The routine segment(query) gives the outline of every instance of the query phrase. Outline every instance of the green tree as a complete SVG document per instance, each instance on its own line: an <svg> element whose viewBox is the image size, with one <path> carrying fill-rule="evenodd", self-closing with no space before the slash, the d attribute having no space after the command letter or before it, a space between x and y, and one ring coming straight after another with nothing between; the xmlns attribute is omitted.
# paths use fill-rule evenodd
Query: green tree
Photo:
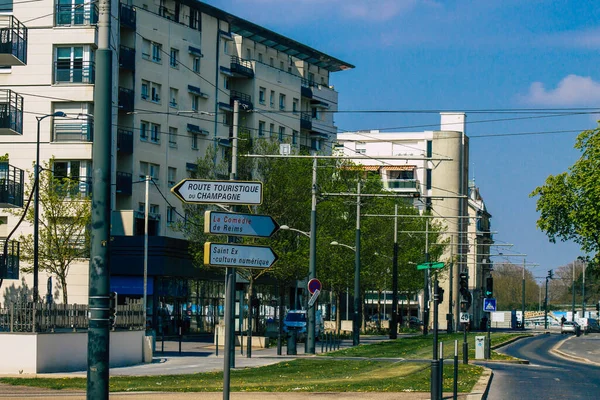
<svg viewBox="0 0 600 400"><path fill-rule="evenodd" d="M500 264L495 264L493 273L494 281L494 295L497 300L498 308L502 310L510 310L514 309L521 310L522 304L522 294L523 266L510 263L502 263ZM525 306L526 310L538 310L539 287L531 271L525 268Z"/></svg>
<svg viewBox="0 0 600 400"><path fill-rule="evenodd" d="M90 197L80 191L80 182L79 177L67 176L63 177L55 176L51 168L55 159L51 159L48 163L44 163L42 170L39 175L39 232L38 249L39 271L44 271L55 276L62 291L62 300L64 304L68 304L68 296L67 279L71 266L75 261L89 258L90 238L89 226L91 221L90 204ZM21 243L21 259L30 265L20 269L26 273L33 273L34 243L33 234L21 235L18 239ZM26 186L26 198L33 189L34 175L29 173L29 182ZM30 223L34 224L34 210L31 206L27 212L25 219ZM8 211L17 216L18 210Z"/></svg>
<svg viewBox="0 0 600 400"><path fill-rule="evenodd" d="M555 176L550 175L543 186L538 187L531 193L529 197L537 197L537 210L540 214L537 224L538 228L545 232L551 242L555 243L557 239L563 241L573 241L579 244L584 253L597 255L600 248L600 202L600 192L598 182L600 182L600 127L595 129L582 132L577 138L575 148L581 152L581 156L567 171Z"/></svg>

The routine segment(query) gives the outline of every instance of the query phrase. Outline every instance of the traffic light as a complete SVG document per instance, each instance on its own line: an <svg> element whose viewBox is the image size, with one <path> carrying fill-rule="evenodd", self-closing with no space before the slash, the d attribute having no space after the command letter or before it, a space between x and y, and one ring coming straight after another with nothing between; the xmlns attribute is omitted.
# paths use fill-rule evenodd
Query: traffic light
<svg viewBox="0 0 600 400"><path fill-rule="evenodd" d="M548 273L548 279L553 279L553 270L549 270Z"/></svg>
<svg viewBox="0 0 600 400"><path fill-rule="evenodd" d="M109 322L111 327L113 327L116 325L117 311L117 304L118 296L117 292L110 292L109 297Z"/></svg>
<svg viewBox="0 0 600 400"><path fill-rule="evenodd" d="M487 277L486 280L486 284L485 297L488 298L492 298L493 296L493 277Z"/></svg>
<svg viewBox="0 0 600 400"><path fill-rule="evenodd" d="M443 303L444 293L444 289L438 286L438 304L439 304Z"/></svg>
<svg viewBox="0 0 600 400"><path fill-rule="evenodd" d="M461 294L462 297L467 297L466 293L468 293L469 292L468 287L468 274L464 272L459 274L459 290Z"/></svg>
<svg viewBox="0 0 600 400"><path fill-rule="evenodd" d="M596 308L597 312L599 312L600 314L600 302L599 302L597 303L596 304Z"/></svg>

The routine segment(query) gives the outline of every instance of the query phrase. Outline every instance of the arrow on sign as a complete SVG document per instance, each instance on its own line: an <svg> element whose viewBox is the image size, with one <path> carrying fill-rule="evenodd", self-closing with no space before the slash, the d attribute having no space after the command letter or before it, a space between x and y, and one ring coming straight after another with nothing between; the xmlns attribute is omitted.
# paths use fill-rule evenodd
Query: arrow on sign
<svg viewBox="0 0 600 400"><path fill-rule="evenodd" d="M257 246L233 244L205 242L204 249L204 264L214 266L236 267L257 268L265 269L271 267L277 261L278 257L269 246Z"/></svg>
<svg viewBox="0 0 600 400"><path fill-rule="evenodd" d="M279 226L271 216L251 214L242 214L210 211L206 211L204 222L204 233L211 234L225 234L235 236L246 236L269 237L280 228Z"/></svg>
<svg viewBox="0 0 600 400"><path fill-rule="evenodd" d="M172 188L171 192L177 196L182 202L197 204L228 204L259 205L262 203L262 182L252 181L217 181L193 179L184 179Z"/></svg>

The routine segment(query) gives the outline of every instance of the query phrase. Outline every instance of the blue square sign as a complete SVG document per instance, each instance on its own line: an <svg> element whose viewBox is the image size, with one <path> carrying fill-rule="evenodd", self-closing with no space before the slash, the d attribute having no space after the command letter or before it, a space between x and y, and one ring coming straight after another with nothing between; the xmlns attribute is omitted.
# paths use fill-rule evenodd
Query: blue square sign
<svg viewBox="0 0 600 400"><path fill-rule="evenodd" d="M483 311L486 312L495 312L496 310L496 299L494 298L484 298L483 307Z"/></svg>

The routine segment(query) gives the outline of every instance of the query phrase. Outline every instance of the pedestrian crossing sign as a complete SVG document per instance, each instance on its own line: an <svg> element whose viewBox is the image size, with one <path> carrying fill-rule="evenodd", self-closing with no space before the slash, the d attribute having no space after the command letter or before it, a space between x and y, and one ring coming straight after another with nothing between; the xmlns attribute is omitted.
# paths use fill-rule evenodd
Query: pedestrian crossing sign
<svg viewBox="0 0 600 400"><path fill-rule="evenodd" d="M484 298L483 309L484 312L495 312L496 310L496 299L494 298Z"/></svg>

